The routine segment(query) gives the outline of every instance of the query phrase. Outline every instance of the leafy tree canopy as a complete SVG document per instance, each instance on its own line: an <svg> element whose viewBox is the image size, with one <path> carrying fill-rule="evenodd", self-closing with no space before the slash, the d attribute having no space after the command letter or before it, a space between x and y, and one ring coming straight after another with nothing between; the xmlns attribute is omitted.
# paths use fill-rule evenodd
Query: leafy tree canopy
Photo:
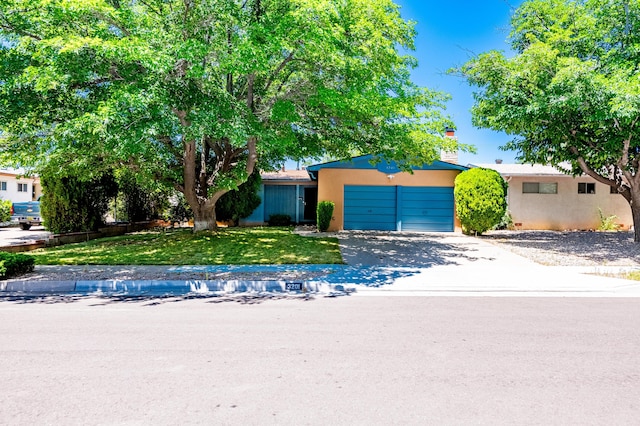
<svg viewBox="0 0 640 426"><path fill-rule="evenodd" d="M520 160L531 163L551 164L571 174L586 173L600 182L616 188L630 203L634 218L636 241L640 241L640 146L638 127L640 116L640 80L638 76L640 60L640 0L529 0L512 15L510 41L516 56L510 57L494 50L477 56L459 69L477 89L473 111L473 122L477 126L506 132L516 137L504 147L518 151Z"/></svg>
<svg viewBox="0 0 640 426"><path fill-rule="evenodd" d="M0 158L4 163L40 167L44 161L81 175L120 163L183 191L195 215L196 230L215 228L215 204L222 195L247 179L259 161L266 167L287 158L300 159L330 153L337 156L354 152L372 153L413 164L434 161L442 145L451 150L456 141L443 139L443 129L450 124L441 113L446 96L415 85L410 79L410 71L416 64L415 58L398 52L413 49L414 25L401 19L397 5L387 0L0 0L0 128L2 135Z"/></svg>

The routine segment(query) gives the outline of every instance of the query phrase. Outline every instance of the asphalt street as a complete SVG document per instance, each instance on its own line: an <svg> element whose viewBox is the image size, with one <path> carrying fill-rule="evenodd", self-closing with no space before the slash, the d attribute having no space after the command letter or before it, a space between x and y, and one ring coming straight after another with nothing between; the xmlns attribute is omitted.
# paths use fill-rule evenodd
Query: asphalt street
<svg viewBox="0 0 640 426"><path fill-rule="evenodd" d="M0 424L126 424L130 425L197 424L263 425L268 424L546 424L636 424L640 415L640 299L630 298L519 298L374 297L304 298L290 296L273 299L244 297L214 298L111 298L51 296L0 300Z"/></svg>

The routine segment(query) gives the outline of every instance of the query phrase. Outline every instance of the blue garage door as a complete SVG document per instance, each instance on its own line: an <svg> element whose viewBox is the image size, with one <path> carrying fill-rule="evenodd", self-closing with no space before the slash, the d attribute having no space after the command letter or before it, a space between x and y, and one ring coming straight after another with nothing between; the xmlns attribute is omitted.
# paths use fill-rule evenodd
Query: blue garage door
<svg viewBox="0 0 640 426"><path fill-rule="evenodd" d="M401 229L408 231L423 231L450 232L454 231L454 196L452 187L399 187L398 189L401 202L400 214L401 218Z"/></svg>
<svg viewBox="0 0 640 426"><path fill-rule="evenodd" d="M397 230L396 209L396 186L353 186L345 185L344 190L344 229L349 230Z"/></svg>

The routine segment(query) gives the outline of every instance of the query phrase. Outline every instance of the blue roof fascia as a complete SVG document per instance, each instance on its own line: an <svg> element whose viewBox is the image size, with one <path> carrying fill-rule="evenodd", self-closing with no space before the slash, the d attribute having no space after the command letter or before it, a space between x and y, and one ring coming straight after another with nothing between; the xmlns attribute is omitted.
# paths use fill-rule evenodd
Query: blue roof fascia
<svg viewBox="0 0 640 426"><path fill-rule="evenodd" d="M309 166L308 165L307 170L312 179L316 180L318 171L325 168L338 169L380 169L379 165L372 165L371 162L375 157L370 154L343 160L335 161ZM469 169L469 167L437 160L430 164L425 164L420 167L412 167L412 170L453 170L464 171ZM389 165L391 170L397 168L397 163L393 161L389 162L381 161Z"/></svg>

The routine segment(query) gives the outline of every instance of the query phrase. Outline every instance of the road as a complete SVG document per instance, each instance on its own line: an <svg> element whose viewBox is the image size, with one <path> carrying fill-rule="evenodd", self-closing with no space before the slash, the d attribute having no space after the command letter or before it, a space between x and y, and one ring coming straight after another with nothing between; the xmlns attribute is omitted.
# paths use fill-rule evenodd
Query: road
<svg viewBox="0 0 640 426"><path fill-rule="evenodd" d="M45 230L44 226L33 226L30 230L26 231L22 230L18 227L4 227L0 228L0 246L5 246L31 242L38 240L43 240L48 239L51 233Z"/></svg>
<svg viewBox="0 0 640 426"><path fill-rule="evenodd" d="M371 297L355 296L306 300L295 298L273 299L206 298L190 299L122 299L89 297L0 300L0 424L247 424L315 424L637 424L640 412L640 300L621 298L523 298Z"/></svg>

